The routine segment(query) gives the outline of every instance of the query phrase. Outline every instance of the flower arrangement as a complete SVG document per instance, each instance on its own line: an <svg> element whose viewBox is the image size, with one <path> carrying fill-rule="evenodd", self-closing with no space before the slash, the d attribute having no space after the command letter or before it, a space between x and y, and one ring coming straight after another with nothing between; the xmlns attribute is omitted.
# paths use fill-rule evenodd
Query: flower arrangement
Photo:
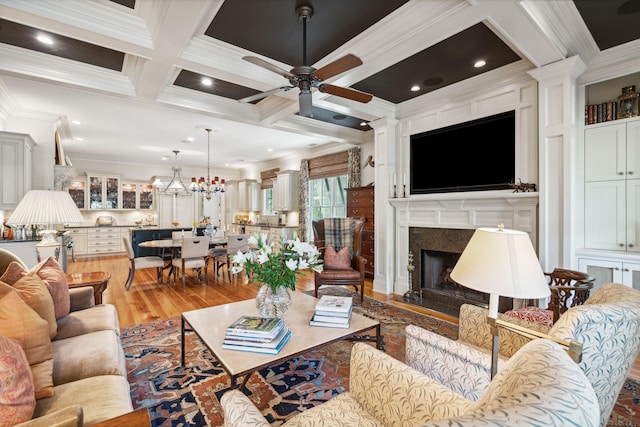
<svg viewBox="0 0 640 427"><path fill-rule="evenodd" d="M301 242L294 233L294 239L281 242L281 251L275 252L272 243L268 245L266 237L255 234L249 238L248 243L257 246L256 250L245 253L239 252L231 257L234 263L232 270L233 275L245 270L251 282L269 286L274 293L280 287L295 290L296 275L307 268L322 272L322 262L319 258L320 252L313 244L306 242Z"/></svg>

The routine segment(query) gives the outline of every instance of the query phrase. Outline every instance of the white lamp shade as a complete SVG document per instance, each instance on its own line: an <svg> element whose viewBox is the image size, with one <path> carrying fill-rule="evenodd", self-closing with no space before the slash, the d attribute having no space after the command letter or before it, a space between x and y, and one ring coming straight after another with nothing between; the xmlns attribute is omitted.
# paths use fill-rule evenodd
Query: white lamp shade
<svg viewBox="0 0 640 427"><path fill-rule="evenodd" d="M480 228L476 230L451 273L451 278L456 282L471 289L491 294L508 297L526 299L544 298L550 295L549 287L546 281L537 256L527 233L515 230L484 228Z"/></svg>
<svg viewBox="0 0 640 427"><path fill-rule="evenodd" d="M56 224L81 223L85 220L68 192L62 191L33 190L28 192L20 202L7 221L8 224L23 225Z"/></svg>

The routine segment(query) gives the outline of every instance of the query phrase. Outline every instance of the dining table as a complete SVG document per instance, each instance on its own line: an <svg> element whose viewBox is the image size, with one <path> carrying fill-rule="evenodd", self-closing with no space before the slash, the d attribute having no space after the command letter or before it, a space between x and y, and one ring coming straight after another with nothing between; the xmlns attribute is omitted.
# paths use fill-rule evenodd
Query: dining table
<svg viewBox="0 0 640 427"><path fill-rule="evenodd" d="M138 247L161 249L170 249L172 252L172 259L176 257L176 253L182 246L182 238L178 239L167 238L167 239L150 240L138 243ZM209 240L209 248L218 247L226 247L228 240L226 237L219 237L209 238L205 236L199 236ZM171 260L169 260L163 269L169 269L169 272L167 276L167 283L169 283L169 279L173 271L173 265Z"/></svg>

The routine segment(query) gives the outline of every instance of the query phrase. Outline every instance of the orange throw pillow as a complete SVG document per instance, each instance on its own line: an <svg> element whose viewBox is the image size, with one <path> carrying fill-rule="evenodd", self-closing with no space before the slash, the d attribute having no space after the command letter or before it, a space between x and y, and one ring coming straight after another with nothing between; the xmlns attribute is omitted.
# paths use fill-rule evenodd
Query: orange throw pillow
<svg viewBox="0 0 640 427"><path fill-rule="evenodd" d="M325 250L323 268L330 270L338 270L351 269L351 264L349 248L350 247L346 246L342 247L337 253L332 245L328 245Z"/></svg>
<svg viewBox="0 0 640 427"><path fill-rule="evenodd" d="M51 295L45 283L35 274L28 274L13 284L13 288L18 291L23 300L43 319L47 321L49 325L49 330L50 338L54 338L57 332L57 326L54 303Z"/></svg>
<svg viewBox="0 0 640 427"><path fill-rule="evenodd" d="M5 283L0 283L0 334L17 341L25 352L30 365L34 381L36 399L53 396L53 351L49 333L49 324L27 305L17 291Z"/></svg>
<svg viewBox="0 0 640 427"><path fill-rule="evenodd" d="M32 269L29 273L36 273L38 277L44 281L53 299L56 320L70 313L70 298L67 277L57 261L52 257L49 258L41 262Z"/></svg>
<svg viewBox="0 0 640 427"><path fill-rule="evenodd" d="M0 390L0 427L4 427L13 426L32 419L36 404L34 389L33 378L27 358L24 351L16 341L8 338L0 334L0 371L2 374L2 378Z"/></svg>

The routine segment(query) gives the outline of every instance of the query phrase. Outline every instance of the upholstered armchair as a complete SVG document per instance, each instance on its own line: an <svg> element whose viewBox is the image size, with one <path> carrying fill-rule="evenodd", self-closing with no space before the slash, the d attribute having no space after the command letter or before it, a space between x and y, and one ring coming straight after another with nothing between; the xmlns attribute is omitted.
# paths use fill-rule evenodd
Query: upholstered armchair
<svg viewBox="0 0 640 427"><path fill-rule="evenodd" d="M356 343L351 351L349 390L320 405L301 413L284 423L282 427L323 426L394 426L425 426L531 425L531 419L542 425L577 425L585 427L598 425L599 411L594 391L582 371L557 344L549 340L536 340L522 347L503 367L477 402L466 399L394 358L364 343ZM270 425L249 399L240 390L233 390L224 394L221 400L226 427L249 426L266 427Z"/></svg>
<svg viewBox="0 0 640 427"><path fill-rule="evenodd" d="M330 285L344 285L353 286L357 293L359 290L362 302L364 295L364 283L366 259L361 254L362 233L365 221L364 219L356 219L348 218L353 224L353 230L348 232L353 234L346 240L351 242L351 257L350 262L347 258L345 265L331 264L328 255L326 242L327 238L325 231L325 219L313 221L314 243L320 252L324 263L323 271L319 272L315 271L315 296L318 297L318 290L321 286Z"/></svg>
<svg viewBox="0 0 640 427"><path fill-rule="evenodd" d="M583 305L573 307L566 311L552 328L499 314L500 319L546 333L556 339L579 341L583 345L582 360L578 365L590 382L598 398L601 415L600 426L606 425L618 395L640 350L640 291L620 284L610 283L599 287ZM458 341L454 341L415 326L407 326L406 363L433 379L471 400L479 400L490 383L492 334L486 321L487 309L463 304L460 312ZM505 364L529 339L507 330L499 328L500 357L498 373Z"/></svg>

